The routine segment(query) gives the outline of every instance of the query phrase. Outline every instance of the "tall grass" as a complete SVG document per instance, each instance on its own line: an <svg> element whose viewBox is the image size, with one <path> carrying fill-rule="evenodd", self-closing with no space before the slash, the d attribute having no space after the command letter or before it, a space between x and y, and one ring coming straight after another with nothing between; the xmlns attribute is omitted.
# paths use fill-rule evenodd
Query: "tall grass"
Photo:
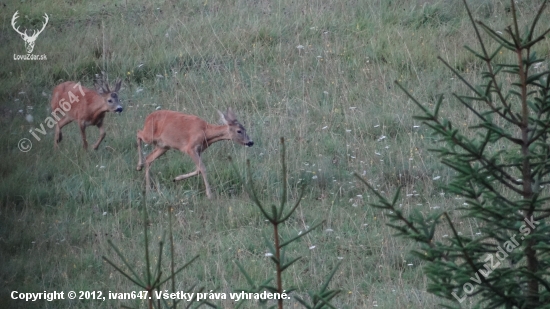
<svg viewBox="0 0 550 309"><path fill-rule="evenodd" d="M174 236L182 261L202 256L181 278L196 278L203 287L228 292L246 282L232 261L246 262L252 277L271 276L264 267L266 247L255 234L266 225L226 160L229 153L241 168L248 158L257 168L251 172L262 200L280 196L278 180L279 137L287 138L288 196L295 199L302 183L309 184L295 220L281 227L279 232L290 236L306 229L311 223L327 219L324 229L309 234L288 254L304 256L290 272L301 296L321 283L337 259L344 261L331 283L345 292L334 301L340 308L435 308L440 301L426 293L421 264L408 254L413 245L392 237L384 218L365 205L371 198L351 174L356 171L383 192L404 184L403 208L430 212L435 206L451 210L464 202L442 194L438 186L454 176L426 151L435 141L411 118L415 107L392 83L399 79L420 101L433 102L437 93L463 90L434 58L437 54L473 80L482 65L463 50L462 45L474 45L465 12L451 1L257 1L243 0L221 1L63 1L7 1L0 13L0 125L4 133L0 135L0 209L1 307L98 308L119 306L118 301L71 301L28 303L10 300L9 291L78 290L127 291L134 288L100 259L102 255L114 256L106 240L111 239L122 251L138 254L141 229L139 210L143 173L135 171L136 160L135 135L147 115L159 107L197 115L215 124L218 110L233 106L256 146L246 149L228 142L216 144L203 155L217 199L206 201L200 177L173 184L171 178L194 168L192 161L173 151L154 162L152 178L158 188L149 201L151 233L160 237L167 222L166 207L175 208ZM67 125L59 152L53 150L53 129L38 142L27 132L47 118L52 87L64 80L77 80L90 87L94 76L104 71L110 79L125 78L120 95L126 110L120 115L109 114L105 119L107 136L98 151L83 152L77 125ZM25 54L23 40L10 28L11 16L18 9L22 28L39 25L45 11L51 19L36 43L34 54L47 54L47 61L14 61L12 54ZM507 7L499 1L472 1L475 17L500 30L510 23ZM454 106L447 104L441 112L460 125L468 126L474 118ZM459 210L451 213L464 234L476 235L477 221L461 220ZM522 1L518 9L527 21L537 5ZM28 153L21 153L16 146L20 138L29 138L34 145ZM547 39L537 54L549 56L550 43ZM97 129L88 128L88 140L97 139ZM222 308L233 308L232 302L221 302ZM34 116L32 124L25 120L26 114Z"/></svg>

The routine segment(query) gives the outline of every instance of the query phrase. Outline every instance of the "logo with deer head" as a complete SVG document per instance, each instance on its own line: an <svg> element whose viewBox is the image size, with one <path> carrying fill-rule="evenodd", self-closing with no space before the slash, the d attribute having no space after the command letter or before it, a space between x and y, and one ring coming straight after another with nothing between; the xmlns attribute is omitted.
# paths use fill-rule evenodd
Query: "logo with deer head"
<svg viewBox="0 0 550 309"><path fill-rule="evenodd" d="M44 22L42 27L39 31L35 30L31 30L33 31L32 35L28 36L27 33L28 30L26 28L24 32L19 31L19 27L16 27L16 19L19 18L18 13L18 11L16 11L13 16L12 19L11 24L14 30L21 36L25 43L25 47L28 54L32 53L33 50L35 45L35 42L38 36L45 28L48 22L49 18L47 14L45 12L44 16L45 22Z"/></svg>

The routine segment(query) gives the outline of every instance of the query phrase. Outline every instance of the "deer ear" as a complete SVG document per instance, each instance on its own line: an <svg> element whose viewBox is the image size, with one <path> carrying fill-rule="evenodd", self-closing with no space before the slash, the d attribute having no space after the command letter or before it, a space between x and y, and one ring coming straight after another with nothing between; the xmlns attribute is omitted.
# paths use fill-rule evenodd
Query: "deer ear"
<svg viewBox="0 0 550 309"><path fill-rule="evenodd" d="M107 84L101 79L98 79L94 80L94 86L98 94L102 94L109 93L110 91L108 84Z"/></svg>
<svg viewBox="0 0 550 309"><path fill-rule="evenodd" d="M104 92L103 84L101 80L94 80L94 86L96 90L99 94L103 94Z"/></svg>
<svg viewBox="0 0 550 309"><path fill-rule="evenodd" d="M232 109L229 107L225 115L227 116L225 117L228 122L236 122L237 120L237 119Z"/></svg>
<svg viewBox="0 0 550 309"><path fill-rule="evenodd" d="M221 111L217 110L218 114L219 112L220 118L220 122L225 125L228 125L228 121L226 117L226 115L224 115Z"/></svg>

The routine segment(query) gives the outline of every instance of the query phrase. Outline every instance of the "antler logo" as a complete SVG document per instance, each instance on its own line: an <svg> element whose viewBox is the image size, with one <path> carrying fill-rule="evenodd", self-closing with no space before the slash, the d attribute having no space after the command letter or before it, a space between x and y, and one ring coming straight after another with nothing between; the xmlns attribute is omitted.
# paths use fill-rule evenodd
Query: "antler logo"
<svg viewBox="0 0 550 309"><path fill-rule="evenodd" d="M45 28L48 22L49 18L47 14L45 13L44 17L45 21L43 24L42 29L37 32L37 30L33 30L32 29L33 33L30 37L26 34L27 30L26 28L24 32L19 31L19 27L16 28L16 19L19 18L18 13L18 11L16 11L12 18L12 19L11 23L13 28L17 33L21 35L21 36L25 42L25 47L28 54L32 53L33 50L35 45L35 42L38 36Z"/></svg>

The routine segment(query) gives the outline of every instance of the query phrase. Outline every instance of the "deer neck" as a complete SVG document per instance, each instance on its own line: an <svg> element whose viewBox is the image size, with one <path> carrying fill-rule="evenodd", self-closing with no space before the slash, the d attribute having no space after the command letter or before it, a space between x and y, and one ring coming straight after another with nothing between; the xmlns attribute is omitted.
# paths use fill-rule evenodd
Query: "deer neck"
<svg viewBox="0 0 550 309"><path fill-rule="evenodd" d="M207 146L208 146L218 141L231 139L229 135L228 125L214 125L208 124L206 129L205 132L205 141Z"/></svg>

